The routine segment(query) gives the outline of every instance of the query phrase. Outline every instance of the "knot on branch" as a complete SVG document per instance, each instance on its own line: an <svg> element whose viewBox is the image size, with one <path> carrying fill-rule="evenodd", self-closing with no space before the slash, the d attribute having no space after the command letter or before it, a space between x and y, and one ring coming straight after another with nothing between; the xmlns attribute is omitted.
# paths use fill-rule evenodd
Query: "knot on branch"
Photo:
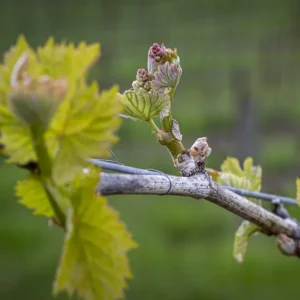
<svg viewBox="0 0 300 300"><path fill-rule="evenodd" d="M198 173L205 173L205 165L204 161L200 161L198 162L194 160L189 151L190 150L185 150L180 154L178 155L175 161L176 166L179 170L182 176L187 177L189 177Z"/></svg>
<svg viewBox="0 0 300 300"><path fill-rule="evenodd" d="M211 152L211 148L209 146L207 142L207 137L203 137L197 139L194 143L190 149L182 151L177 157L175 161L175 164L179 170L182 176L187 177L194 175L198 173L206 173L205 166L205 159L209 156Z"/></svg>
<svg viewBox="0 0 300 300"><path fill-rule="evenodd" d="M300 239L293 239L282 233L277 236L277 246L281 253L287 256L296 256L300 258ZM277 198L272 201L273 207L273 213L274 213L280 217L288 222L290 222L297 225L300 231L300 224L296 219L292 218L281 202L280 199Z"/></svg>
<svg viewBox="0 0 300 300"><path fill-rule="evenodd" d="M291 238L284 234L279 234L277 237L277 246L281 253L287 256L296 256L300 258L300 240L296 240Z"/></svg>

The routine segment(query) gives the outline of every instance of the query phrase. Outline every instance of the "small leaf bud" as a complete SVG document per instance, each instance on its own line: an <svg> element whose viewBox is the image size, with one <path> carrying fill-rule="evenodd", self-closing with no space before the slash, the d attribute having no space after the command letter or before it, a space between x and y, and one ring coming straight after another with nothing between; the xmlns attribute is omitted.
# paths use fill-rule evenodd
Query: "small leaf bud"
<svg viewBox="0 0 300 300"><path fill-rule="evenodd" d="M198 162L203 162L207 156L208 157L211 153L211 149L208 144L207 142L207 138L205 137L201 137L203 138L198 138L192 146L189 151L194 160Z"/></svg>

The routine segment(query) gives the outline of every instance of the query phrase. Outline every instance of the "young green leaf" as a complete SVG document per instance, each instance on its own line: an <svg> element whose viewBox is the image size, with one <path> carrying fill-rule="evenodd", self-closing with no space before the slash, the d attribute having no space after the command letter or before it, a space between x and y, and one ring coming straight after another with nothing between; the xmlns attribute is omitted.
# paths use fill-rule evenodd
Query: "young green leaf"
<svg viewBox="0 0 300 300"><path fill-rule="evenodd" d="M84 42L81 42L76 48L74 44L59 43L61 44L55 44L54 39L50 37L44 46L37 49L37 54L38 60L41 66L41 73L46 74L54 78L59 78L65 76L67 76L69 80L76 81L80 78L84 78L88 70L97 60L100 56L100 44L94 44L88 45Z"/></svg>
<svg viewBox="0 0 300 300"><path fill-rule="evenodd" d="M30 178L22 181L18 181L16 188L16 193L17 197L21 198L19 202L24 205L28 208L33 210L35 215L43 215L47 217L53 217L54 215L53 211L50 204L42 183L37 176L31 175Z"/></svg>
<svg viewBox="0 0 300 300"><path fill-rule="evenodd" d="M236 260L236 261L240 263L243 262L247 251L248 241L251 236L258 231L259 231L259 227L253 224L248 221L243 221L240 225L235 234L234 244L233 249L233 256Z"/></svg>
<svg viewBox="0 0 300 300"><path fill-rule="evenodd" d="M238 188L245 189L252 191L260 191L261 187L262 170L260 166L253 166L253 159L249 157L244 160L243 166L243 170L241 167L238 160L236 158L228 157L221 166L221 173L219 179L219 183L229 186Z"/></svg>
<svg viewBox="0 0 300 300"><path fill-rule="evenodd" d="M156 116L160 114L160 112L164 110L169 104L170 99L169 95L158 92L153 92L155 91L148 92L142 89L138 90L131 90L125 91L123 96L121 100L126 110L126 112L130 117L148 122L149 121Z"/></svg>
<svg viewBox="0 0 300 300"><path fill-rule="evenodd" d="M297 178L296 182L297 192L296 196L296 200L299 206L300 206L300 178Z"/></svg>
<svg viewBox="0 0 300 300"><path fill-rule="evenodd" d="M241 168L239 161L235 158L231 157L227 157L227 158L223 163L221 166L221 171L225 173L231 173L241 177L243 177L244 172L243 171Z"/></svg>
<svg viewBox="0 0 300 300"><path fill-rule="evenodd" d="M249 157L245 159L243 164L244 176L249 179L250 183L250 187L252 191L260 191L261 187L262 173L262 168L259 166L253 166L253 159L250 157Z"/></svg>
<svg viewBox="0 0 300 300"><path fill-rule="evenodd" d="M10 156L8 162L13 163L25 164L30 161L36 161L36 157L31 140L29 128L23 124L23 123L16 119L7 106L8 96L12 89L11 82L13 75L14 68L17 62L24 53L28 54L30 61L34 57L34 53L23 36L20 36L17 41L16 45L12 47L9 51L5 53L3 64L0 65L0 129L1 133L0 142L4 147L4 154Z"/></svg>
<svg viewBox="0 0 300 300"><path fill-rule="evenodd" d="M90 169L89 172L76 177L70 186L73 188L70 196L71 200L71 208L69 211L67 219L67 231L64 244L62 257L54 285L54 295L66 289L70 296L76 293L80 298L89 300L112 299L123 297L123 290L126 286L125 280L131 276L126 253L137 245L132 239L125 226L118 218L118 214L108 205L106 199L96 194L95 189L99 179L98 172L94 169Z"/></svg>
<svg viewBox="0 0 300 300"><path fill-rule="evenodd" d="M8 109L4 103L0 103L0 127L1 133L0 140L0 144L4 145L4 150L5 154L9 156L8 162L12 163L25 164L31 161L36 161L37 159L35 151L34 151L30 132L29 127L25 125L20 121L17 120Z"/></svg>
<svg viewBox="0 0 300 300"><path fill-rule="evenodd" d="M15 64L16 64L19 59L24 53L28 54L31 59L34 54L33 50L31 49L24 36L20 36L14 46L10 48L10 50L6 52L4 56L4 60L2 65L0 65L0 95L2 96L0 102L5 102L6 97L6 93L11 90L11 79Z"/></svg>
<svg viewBox="0 0 300 300"><path fill-rule="evenodd" d="M49 142L54 157L53 176L56 183L61 185L71 181L76 173L86 166L87 158L95 156L104 156L109 154L108 149L117 139L114 135L120 124L120 119L118 116L122 109L116 87L99 95L97 84L95 83L90 86L83 86L79 88L73 96L68 99L63 103L54 119L51 127L52 137Z"/></svg>
<svg viewBox="0 0 300 300"><path fill-rule="evenodd" d="M221 166L221 172L218 178L218 182L221 184L237 188L245 189L251 191L260 191L261 187L261 183L262 171L260 166L253 166L253 159L249 157L245 159L242 170L239 162L236 158L228 157ZM249 239L253 233L258 231L259 229L257 226L247 221L243 221L235 234L233 254L234 258L239 262L243 261L246 253ZM251 199L253 198L247 198L259 205L261 205L261 200Z"/></svg>
<svg viewBox="0 0 300 300"><path fill-rule="evenodd" d="M152 83L152 88L155 90L163 91L164 89L175 90L179 82L182 72L182 70L180 66L179 59L177 60L179 61L172 62L168 62L168 61L162 65L158 66L158 70L154 73L154 79Z"/></svg>

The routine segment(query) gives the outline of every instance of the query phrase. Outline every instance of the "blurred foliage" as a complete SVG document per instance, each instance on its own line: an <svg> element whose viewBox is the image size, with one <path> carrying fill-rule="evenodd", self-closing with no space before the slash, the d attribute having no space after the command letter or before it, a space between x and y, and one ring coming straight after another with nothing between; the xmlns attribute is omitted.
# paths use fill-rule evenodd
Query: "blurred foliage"
<svg viewBox="0 0 300 300"><path fill-rule="evenodd" d="M236 158L228 157L222 164L220 169L221 171L219 182L221 184L228 186L244 189L251 191L260 191L261 187L262 174L262 170L260 166L253 166L253 159L250 157L246 158L243 163L242 169L240 163Z"/></svg>
<svg viewBox="0 0 300 300"><path fill-rule="evenodd" d="M206 136L213 151L207 162L209 167L219 168L222 161L228 156L235 156L242 160L248 156L254 157L255 163L263 167L262 191L296 197L295 178L299 176L300 120L300 4L298 0L237 1L233 0L165 1L154 0L148 3L134 0L113 2L105 0L65 1L27 0L2 0L0 12L0 26L4 29L1 36L0 49L2 54L22 32L34 46L42 44L48 36L73 41L102 42L102 61L94 69L90 78L99 80L104 89L117 82L123 91L130 87L138 68L145 66L149 47L154 42L163 42L179 50L183 72L180 84L177 89L172 110L174 116L180 123L185 145L189 147L199 136ZM130 283L126 299L188 299L280 299L289 294L297 294L300 269L294 258L283 257L275 248L275 239L261 235L251 240L245 262L241 266L232 259L233 234L240 221L229 213L209 203L186 198L139 196L121 196L108 199L121 215L140 246L130 256L134 278ZM51 299L49 295L63 237L59 230L48 227L44 219L32 216L26 209L18 204L13 190L14 180L25 178L22 170L9 167L1 160L0 165L1 216L0 247L0 299ZM144 168L154 168L171 173L176 172L166 152L155 140L147 126L139 122L126 121L119 132L120 142L113 150L120 162ZM291 215L300 218L299 208L290 208Z"/></svg>
<svg viewBox="0 0 300 300"><path fill-rule="evenodd" d="M132 277L128 260L126 255L128 251L137 246L133 240L124 223L119 220L119 214L111 207L107 204L107 200L103 197L95 193L95 188L99 181L99 169L95 168L90 168L88 174L80 173L71 185L71 202L72 208L67 217L67 232L64 244L62 257L54 286L54 293L58 294L66 289L70 297L75 294L82 299L90 300L107 299L118 299L124 297L124 288L127 286L126 279Z"/></svg>
<svg viewBox="0 0 300 300"><path fill-rule="evenodd" d="M99 181L100 168L88 165L87 159L97 155L104 156L117 139L114 134L121 122L119 115L122 111L120 97L117 93L117 88L112 88L99 94L98 84L94 82L89 86L86 81L87 71L100 55L99 45L87 45L82 41L77 47L73 44L57 43L50 37L44 47L40 47L35 51L30 47L22 35L15 45L6 52L4 62L0 67L0 141L9 162L20 166L37 164L27 180L18 181L16 193L21 199L20 203L34 210L34 214L44 215L51 218L51 222L65 230L65 237L61 258L53 287L54 296L66 290L70 298L75 294L82 299L114 299L123 297L127 279L131 277L130 267L126 253L136 246L124 223L120 221L118 213L109 205L104 197L97 195L95 189Z"/></svg>

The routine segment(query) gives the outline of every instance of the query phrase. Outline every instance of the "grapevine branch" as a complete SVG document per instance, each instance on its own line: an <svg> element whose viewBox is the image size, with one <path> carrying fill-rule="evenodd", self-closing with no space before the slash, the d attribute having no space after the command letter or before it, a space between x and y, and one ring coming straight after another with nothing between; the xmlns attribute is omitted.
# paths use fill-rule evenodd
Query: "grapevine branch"
<svg viewBox="0 0 300 300"><path fill-rule="evenodd" d="M197 199L205 199L216 204L237 215L261 227L263 232L270 235L277 235L281 233L295 239L300 239L300 227L298 222L288 219L284 219L261 207L239 195L214 182L206 173L200 173L190 177L182 177L167 175L147 175L117 174L101 173L101 180L97 190L100 193L104 195L129 194L169 195L184 196L188 196Z"/></svg>
<svg viewBox="0 0 300 300"><path fill-rule="evenodd" d="M114 171L122 173L138 175L159 175L172 176L156 170L148 170L124 165L115 161L112 161L100 159L92 159L92 158L88 160L95 165L100 167L105 170ZM223 187L237 194L245 197L249 197L262 200L271 202L277 199L283 204L294 205L298 205L295 199L272 194L257 192L252 192L247 190L225 186Z"/></svg>
<svg viewBox="0 0 300 300"><path fill-rule="evenodd" d="M197 199L205 199L213 203L258 226L261 232L268 235L273 235L277 236L277 245L280 251L286 255L300 257L300 223L289 215L282 203L297 205L297 203L294 199L268 194L255 192L222 186L215 182L205 169L203 165L199 167L195 173L182 177L169 175L156 170L147 170L126 166L117 162L95 159L89 159L90 162L107 170L120 172L128 174L117 174L101 173L101 180L97 188L97 192L104 195L129 194L139 194L187 196ZM247 196L264 200L272 201L273 207L273 213L243 197ZM180 165L179 169L182 175L186 167L192 160L187 159L185 165Z"/></svg>

